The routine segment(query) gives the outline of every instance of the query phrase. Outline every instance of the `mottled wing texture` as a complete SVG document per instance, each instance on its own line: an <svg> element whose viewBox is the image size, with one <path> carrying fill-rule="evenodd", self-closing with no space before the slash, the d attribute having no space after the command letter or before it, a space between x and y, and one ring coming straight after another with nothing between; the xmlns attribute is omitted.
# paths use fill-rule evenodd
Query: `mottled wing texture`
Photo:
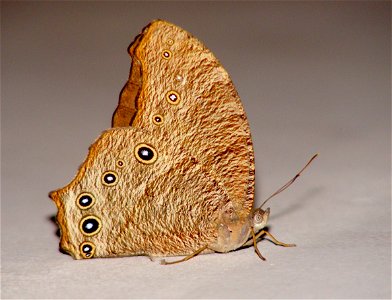
<svg viewBox="0 0 392 300"><path fill-rule="evenodd" d="M75 178L65 187L50 193L58 208L57 220L61 231L60 247L75 258L107 257L137 255L161 256L176 255L188 255L208 245L208 251L229 251L243 244L242 237L247 238L248 216L253 204L254 192L254 162L252 142L248 123L238 95L227 73L214 56L202 43L175 25L162 21L154 21L144 29L128 49L132 59L130 76L121 93L119 104L113 116L113 128L103 133L90 148L87 159L81 166ZM238 228L236 232L231 229Z"/></svg>
<svg viewBox="0 0 392 300"><path fill-rule="evenodd" d="M132 126L145 129L157 136L164 134L170 137L174 143L179 144L201 163L215 179L221 183L232 201L237 211L246 214L251 210L254 198L254 157L249 125L239 97L229 75L212 53L201 42L179 27L164 21L158 20L149 24L130 46L129 50L132 60L130 76L121 94L119 104L113 117L113 126Z"/></svg>
<svg viewBox="0 0 392 300"><path fill-rule="evenodd" d="M217 237L217 219L223 206L231 201L216 181L203 171L203 166L178 144L172 143L170 136L155 137L145 131L130 127L109 129L91 146L86 161L82 164L76 177L69 185L50 194L59 209L57 217L61 232L60 247L77 259L96 257L104 257L138 255L162 256L171 255L187 255L207 244L212 244ZM139 162L135 150L142 143L155 150L156 161L151 164ZM78 205L78 199L87 193L94 199L93 206L85 208ZM97 220L101 227L93 228L81 228L83 220ZM105 182L105 173L115 177L110 183ZM83 252L83 245L90 247L90 251Z"/></svg>

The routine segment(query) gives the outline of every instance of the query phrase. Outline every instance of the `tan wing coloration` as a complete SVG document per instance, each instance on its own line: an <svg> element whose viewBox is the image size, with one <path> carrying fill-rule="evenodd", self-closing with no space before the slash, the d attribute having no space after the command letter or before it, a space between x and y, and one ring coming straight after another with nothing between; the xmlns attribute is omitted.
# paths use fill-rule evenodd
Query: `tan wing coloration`
<svg viewBox="0 0 392 300"><path fill-rule="evenodd" d="M178 145L172 144L169 136L154 137L142 130L129 127L107 130L90 148L89 155L73 181L65 187L50 194L59 209L57 218L61 231L60 247L77 259L96 257L139 255L162 256L171 255L187 255L207 244L213 245L217 238L218 220L222 210L230 204L229 199L216 181L203 172L203 166ZM147 161L140 160L137 150L142 145L152 150L153 157Z"/></svg>
<svg viewBox="0 0 392 300"><path fill-rule="evenodd" d="M50 193L58 208L57 220L61 231L60 247L75 258L107 257L135 255L165 256L176 255L194 255L201 252L227 252L244 245L250 236L253 222L254 176L254 158L249 126L238 95L227 73L210 51L188 33L172 24L162 21L155 21L145 28L128 49L133 59L129 80L122 90L119 104L113 116L113 128L103 133L90 148L88 156L73 181L63 188Z"/></svg>
<svg viewBox="0 0 392 300"><path fill-rule="evenodd" d="M208 170L224 187L240 215L247 215L251 210L254 199L254 159L252 142L248 122L239 97L229 76L214 55L198 40L182 29L170 23L158 20L149 24L130 46L129 50L132 60L130 76L120 96L119 104L113 117L113 126L132 126L145 129L158 136L165 134L171 137L174 142L180 144Z"/></svg>

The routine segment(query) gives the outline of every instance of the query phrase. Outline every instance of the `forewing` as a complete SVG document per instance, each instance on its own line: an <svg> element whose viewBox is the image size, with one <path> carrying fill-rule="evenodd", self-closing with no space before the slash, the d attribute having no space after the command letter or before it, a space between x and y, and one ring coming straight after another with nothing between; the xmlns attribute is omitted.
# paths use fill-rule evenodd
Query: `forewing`
<svg viewBox="0 0 392 300"><path fill-rule="evenodd" d="M179 27L164 21L153 21L136 39L129 49L132 59L132 66L129 79L122 92L119 104L113 118L113 126L133 126L146 129L157 135L165 134L195 157L214 178L222 184L238 210L246 214L251 210L254 198L254 157L249 125L239 97L228 74L212 53L201 42Z"/></svg>

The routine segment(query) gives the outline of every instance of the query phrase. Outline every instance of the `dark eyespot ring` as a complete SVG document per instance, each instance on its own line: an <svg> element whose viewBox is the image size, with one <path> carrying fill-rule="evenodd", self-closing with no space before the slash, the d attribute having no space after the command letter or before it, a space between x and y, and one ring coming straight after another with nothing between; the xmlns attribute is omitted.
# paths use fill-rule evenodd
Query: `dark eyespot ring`
<svg viewBox="0 0 392 300"><path fill-rule="evenodd" d="M155 114L152 118L153 123L156 125L162 125L163 121L163 116L162 116L158 114L156 116Z"/></svg>
<svg viewBox="0 0 392 300"><path fill-rule="evenodd" d="M80 246L80 252L83 258L92 258L95 252L95 245L93 243L89 242L83 242Z"/></svg>
<svg viewBox="0 0 392 300"><path fill-rule="evenodd" d="M173 45L174 44L174 40L172 39L168 39L166 43L169 45Z"/></svg>
<svg viewBox="0 0 392 300"><path fill-rule="evenodd" d="M106 186L113 186L117 184L118 180L118 176L116 172L112 171L108 171L104 173L103 172L102 179L102 184Z"/></svg>
<svg viewBox="0 0 392 300"><path fill-rule="evenodd" d="M170 104L174 104L175 105L179 104L180 100L180 98L179 94L175 91L171 90L173 91L169 91L166 95L166 99Z"/></svg>
<svg viewBox="0 0 392 300"><path fill-rule="evenodd" d="M162 52L162 56L163 58L168 60L169 59L172 57L172 52L169 50L165 50Z"/></svg>
<svg viewBox="0 0 392 300"><path fill-rule="evenodd" d="M118 159L120 160L117 160L116 165L120 168L121 168L125 166L125 163L122 159Z"/></svg>
<svg viewBox="0 0 392 300"><path fill-rule="evenodd" d="M94 205L95 201L95 197L90 193L86 192L82 193L77 197L77 199L76 203L79 208L83 210L87 209Z"/></svg>
<svg viewBox="0 0 392 300"><path fill-rule="evenodd" d="M136 159L140 162L146 164L151 164L155 162L157 160L158 156L156 150L151 146L143 143L136 146L134 152Z"/></svg>
<svg viewBox="0 0 392 300"><path fill-rule="evenodd" d="M80 221L79 228L82 233L87 236L92 236L96 234L101 230L102 226L102 224L99 218L90 215L85 217Z"/></svg>

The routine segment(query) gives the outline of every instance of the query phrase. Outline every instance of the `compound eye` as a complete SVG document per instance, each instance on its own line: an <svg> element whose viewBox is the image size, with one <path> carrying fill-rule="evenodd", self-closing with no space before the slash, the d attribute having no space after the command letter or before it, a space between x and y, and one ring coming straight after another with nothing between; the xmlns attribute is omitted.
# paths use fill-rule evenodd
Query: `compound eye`
<svg viewBox="0 0 392 300"><path fill-rule="evenodd" d="M263 216L260 212L256 212L253 218L255 222L255 223L259 223L263 222Z"/></svg>
<svg viewBox="0 0 392 300"><path fill-rule="evenodd" d="M93 257L93 256L95 252L95 245L93 243L89 242L83 242L80 246L80 251L83 258L89 258Z"/></svg>
<svg viewBox="0 0 392 300"><path fill-rule="evenodd" d="M97 217L93 216L87 216L81 220L79 227L81 232L85 235L87 236L91 236L95 235L101 230L102 226L101 222Z"/></svg>
<svg viewBox="0 0 392 300"><path fill-rule="evenodd" d="M260 213L256 213L254 216L254 222L257 223L261 223L263 220L262 215L261 217Z"/></svg>
<svg viewBox="0 0 392 300"><path fill-rule="evenodd" d="M155 162L157 160L158 156L156 151L152 146L142 143L144 144L140 144L135 147L135 156L138 161L144 164L151 164Z"/></svg>
<svg viewBox="0 0 392 300"><path fill-rule="evenodd" d="M93 205L95 201L95 197L90 193L86 193L81 193L78 197L76 203L79 208L84 210L89 208Z"/></svg>

